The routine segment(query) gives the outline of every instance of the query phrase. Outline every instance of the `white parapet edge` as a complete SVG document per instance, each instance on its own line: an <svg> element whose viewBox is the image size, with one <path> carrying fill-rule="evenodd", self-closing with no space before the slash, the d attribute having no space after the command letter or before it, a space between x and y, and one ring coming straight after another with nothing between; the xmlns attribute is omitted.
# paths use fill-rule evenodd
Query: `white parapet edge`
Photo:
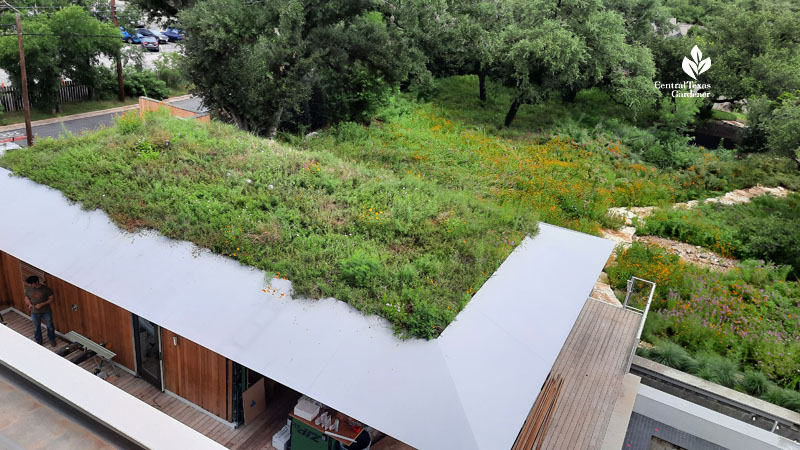
<svg viewBox="0 0 800 450"><path fill-rule="evenodd" d="M800 450L800 444L778 435L680 398L643 384L640 384L633 410L637 413L710 442L732 450Z"/></svg>
<svg viewBox="0 0 800 450"><path fill-rule="evenodd" d="M63 358L39 345L5 326L0 326L0 363L24 378L122 436L137 444L150 449L174 449L183 448L197 450L226 448L209 438Z"/></svg>

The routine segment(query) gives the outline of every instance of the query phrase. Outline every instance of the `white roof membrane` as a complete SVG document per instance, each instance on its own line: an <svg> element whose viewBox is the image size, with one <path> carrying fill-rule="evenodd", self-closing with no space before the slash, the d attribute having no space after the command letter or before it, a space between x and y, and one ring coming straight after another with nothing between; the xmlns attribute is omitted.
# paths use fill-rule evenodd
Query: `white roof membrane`
<svg viewBox="0 0 800 450"><path fill-rule="evenodd" d="M335 299L310 300L290 297L290 282L275 279L272 284L287 295L263 293L265 273L184 242L175 241L151 232L132 234L120 230L101 211L86 211L67 201L60 192L16 176L0 167L0 249L256 371L362 421L418 449L504 449L512 445L582 307L614 246L610 241L541 223L539 234L519 245L437 340L398 340L386 320L363 314Z"/></svg>

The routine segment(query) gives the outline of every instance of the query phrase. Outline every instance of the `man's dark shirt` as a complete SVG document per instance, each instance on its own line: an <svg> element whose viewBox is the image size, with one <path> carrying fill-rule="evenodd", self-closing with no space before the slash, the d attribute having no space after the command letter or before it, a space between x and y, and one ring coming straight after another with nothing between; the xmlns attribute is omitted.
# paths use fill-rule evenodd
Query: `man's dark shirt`
<svg viewBox="0 0 800 450"><path fill-rule="evenodd" d="M35 306L37 304L46 302L51 295L53 295L53 291L48 287L43 285L38 287L25 286L25 294L30 300L31 304ZM50 303L39 308L34 308L30 311L33 313L51 313Z"/></svg>

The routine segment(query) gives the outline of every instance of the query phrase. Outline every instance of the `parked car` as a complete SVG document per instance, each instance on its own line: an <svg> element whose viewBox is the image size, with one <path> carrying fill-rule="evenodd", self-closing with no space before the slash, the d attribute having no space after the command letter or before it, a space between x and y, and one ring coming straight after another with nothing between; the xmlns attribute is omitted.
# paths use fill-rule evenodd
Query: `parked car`
<svg viewBox="0 0 800 450"><path fill-rule="evenodd" d="M13 142L2 142L4 143L0 143L0 156L2 156L6 151L11 150L21 149L22 147L19 145Z"/></svg>
<svg viewBox="0 0 800 450"><path fill-rule="evenodd" d="M179 29L175 28L167 28L163 33L169 40L171 42L183 41L185 39L185 35L183 31Z"/></svg>
<svg viewBox="0 0 800 450"><path fill-rule="evenodd" d="M137 33L146 36L150 36L156 38L160 44L165 44L169 42L169 40L167 37L156 30L152 29L147 29L141 28L143 29L137 29Z"/></svg>
<svg viewBox="0 0 800 450"><path fill-rule="evenodd" d="M132 35L126 31L123 27L120 27L121 36L123 41L128 43L131 44L139 44L140 42L138 36L139 35Z"/></svg>
<svg viewBox="0 0 800 450"><path fill-rule="evenodd" d="M142 47L150 51L156 51L156 52L160 51L160 48L158 39L152 36L145 36L138 32L138 36L141 43Z"/></svg>

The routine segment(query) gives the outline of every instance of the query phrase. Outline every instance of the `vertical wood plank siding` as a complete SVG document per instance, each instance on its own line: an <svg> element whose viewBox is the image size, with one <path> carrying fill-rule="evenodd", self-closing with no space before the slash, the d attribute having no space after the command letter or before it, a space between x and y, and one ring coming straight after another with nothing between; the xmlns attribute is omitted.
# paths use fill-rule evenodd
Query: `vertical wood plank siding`
<svg viewBox="0 0 800 450"><path fill-rule="evenodd" d="M162 327L164 370L164 378L165 388L224 419L230 420L228 413L228 360L220 355L205 348ZM177 346L172 340L177 336Z"/></svg>
<svg viewBox="0 0 800 450"><path fill-rule="evenodd" d="M54 325L59 332L66 333L73 330L99 343L106 343L109 349L117 353L116 362L134 371L134 355L131 316L129 312L119 307L50 274L46 274L47 284L54 292L55 300L52 305ZM0 259L2 259L2 276L10 293L13 307L24 313L30 314L24 300L24 287L20 270L19 260L8 254L0 252ZM77 310L73 310L73 304Z"/></svg>
<svg viewBox="0 0 800 450"><path fill-rule="evenodd" d="M0 276L4 285L8 297L6 302L8 306L12 306L19 310L27 313L24 300L24 287L21 280L21 274L19 268L19 261L11 255L1 252L0 255L2 273Z"/></svg>

